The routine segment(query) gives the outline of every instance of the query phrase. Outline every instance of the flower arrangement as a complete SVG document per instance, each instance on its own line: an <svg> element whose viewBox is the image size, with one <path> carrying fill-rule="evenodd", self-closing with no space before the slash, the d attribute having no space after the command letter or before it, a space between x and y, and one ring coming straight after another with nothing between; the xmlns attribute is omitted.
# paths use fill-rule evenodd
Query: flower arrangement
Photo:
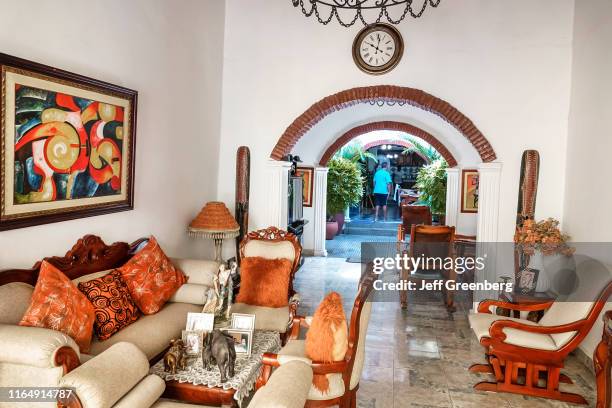
<svg viewBox="0 0 612 408"><path fill-rule="evenodd" d="M536 251L540 251L544 256L559 254L570 256L574 253L575 249L567 244L570 238L567 234L562 234L559 228L559 221L549 217L548 219L537 222L531 219L525 220L522 226L517 229L514 240L516 244L520 244L523 250L526 255L533 255Z"/></svg>

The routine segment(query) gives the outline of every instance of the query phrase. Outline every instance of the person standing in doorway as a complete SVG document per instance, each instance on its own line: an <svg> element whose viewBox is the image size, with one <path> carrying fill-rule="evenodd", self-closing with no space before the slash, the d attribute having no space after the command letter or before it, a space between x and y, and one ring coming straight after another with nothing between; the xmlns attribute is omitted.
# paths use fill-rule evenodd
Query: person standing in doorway
<svg viewBox="0 0 612 408"><path fill-rule="evenodd" d="M378 221L380 207L382 206L384 219L386 222L387 216L387 201L392 191L392 179L387 169L388 165L388 162L383 162L380 167L376 172L373 177L374 190L373 191L375 199L375 217L374 222Z"/></svg>

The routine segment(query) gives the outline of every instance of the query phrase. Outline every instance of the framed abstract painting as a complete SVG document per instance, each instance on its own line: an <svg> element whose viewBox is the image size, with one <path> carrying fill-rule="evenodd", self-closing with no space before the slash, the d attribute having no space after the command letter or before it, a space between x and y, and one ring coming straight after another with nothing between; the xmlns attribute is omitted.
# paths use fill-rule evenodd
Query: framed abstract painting
<svg viewBox="0 0 612 408"><path fill-rule="evenodd" d="M461 213L475 213L478 211L479 183L479 175L478 170L469 170L465 169L462 171Z"/></svg>
<svg viewBox="0 0 612 408"><path fill-rule="evenodd" d="M313 191L313 182L314 168L310 167L296 167L296 176L301 176L303 179L303 207L312 207Z"/></svg>
<svg viewBox="0 0 612 408"><path fill-rule="evenodd" d="M137 92L132 90L0 53L1 85L0 112L0 231L133 209Z"/></svg>

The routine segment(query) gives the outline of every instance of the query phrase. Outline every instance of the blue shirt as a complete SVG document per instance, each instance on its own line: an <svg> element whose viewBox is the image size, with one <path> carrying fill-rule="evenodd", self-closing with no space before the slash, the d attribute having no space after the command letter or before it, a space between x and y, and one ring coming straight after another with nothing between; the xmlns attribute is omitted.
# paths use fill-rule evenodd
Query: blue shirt
<svg viewBox="0 0 612 408"><path fill-rule="evenodd" d="M383 169L378 169L373 177L374 187L373 194L383 194L387 195L389 192L388 188L388 184L393 182L389 173L389 172Z"/></svg>

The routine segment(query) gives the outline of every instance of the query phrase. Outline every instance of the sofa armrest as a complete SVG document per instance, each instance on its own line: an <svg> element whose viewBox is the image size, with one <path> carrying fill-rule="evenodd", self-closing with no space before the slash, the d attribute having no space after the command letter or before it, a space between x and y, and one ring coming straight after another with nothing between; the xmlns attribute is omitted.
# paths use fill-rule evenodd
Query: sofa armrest
<svg viewBox="0 0 612 408"><path fill-rule="evenodd" d="M26 365L41 368L53 368L63 366L66 372L79 364L80 355L79 348L73 339L59 331L43 328L0 324L0 362Z"/></svg>
<svg viewBox="0 0 612 408"><path fill-rule="evenodd" d="M61 378L59 383L60 387L73 389L84 408L110 408L140 382L148 374L149 363L146 357L135 345L125 342L119 342Z"/></svg>
<svg viewBox="0 0 612 408"><path fill-rule="evenodd" d="M188 283L204 285L209 287L213 287L213 277L217 272L220 264L217 262L209 260L188 259L180 258L170 258L172 263L186 274L189 278Z"/></svg>
<svg viewBox="0 0 612 408"><path fill-rule="evenodd" d="M312 383L313 373L311 368L308 364L298 361L294 361L283 365L274 372L269 379L266 385L258 390L249 404L249 408L266 408L270 407L287 408L300 408L304 407Z"/></svg>

